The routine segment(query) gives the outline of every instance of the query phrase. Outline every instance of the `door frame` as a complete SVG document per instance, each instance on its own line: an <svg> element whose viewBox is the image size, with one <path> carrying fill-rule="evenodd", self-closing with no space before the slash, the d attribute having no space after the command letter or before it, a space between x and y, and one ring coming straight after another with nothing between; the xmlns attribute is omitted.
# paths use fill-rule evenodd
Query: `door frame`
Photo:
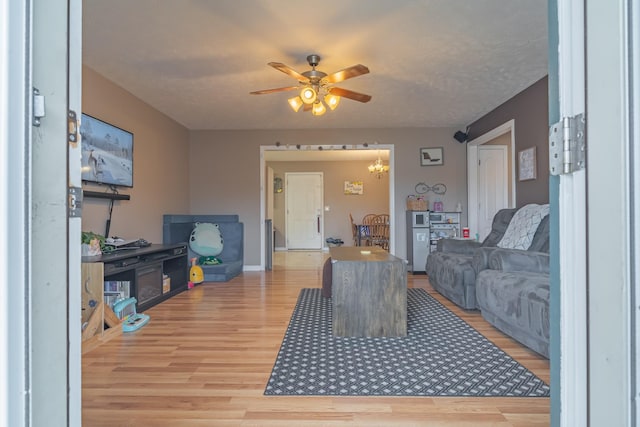
<svg viewBox="0 0 640 427"><path fill-rule="evenodd" d="M587 278L586 179L585 169L571 174L549 177L550 225L550 344L551 386L551 425L556 426L588 425L588 395L595 390L589 390L587 332L589 317L587 311ZM585 111L585 64L584 43L585 37L584 4L582 0L551 1L549 7L549 125L556 123L563 117L571 117ZM622 425L615 422L610 417L610 425ZM609 395L613 389L606 389Z"/></svg>
<svg viewBox="0 0 640 427"><path fill-rule="evenodd" d="M29 339L29 400L32 425L81 425L81 290L80 281L81 257L80 252L81 218L70 214L70 186L81 188L80 169L80 143L70 139L69 111L74 110L77 118L81 112L81 81L82 5L80 0L31 0L31 81L26 90L36 87L45 98L45 115L38 124L32 124L28 154L28 205L31 211L27 241L30 246L28 254L28 279L25 283L28 293Z"/></svg>
<svg viewBox="0 0 640 427"><path fill-rule="evenodd" d="M67 118L70 107L80 112L82 4L80 0L29 0L10 2L0 0L1 19L0 41L8 50L0 50L1 121L4 125L0 138L1 161L6 167L8 181L0 183L0 272L4 283L21 284L3 289L0 302L5 322L0 322L1 346L7 345L11 351L0 351L0 367L7 377L0 389L0 425L81 425L80 244L80 220L68 221L69 198L68 185L75 183L75 174L69 177L68 162L72 154L68 142L69 128ZM45 113L38 125L32 118L33 88L45 97ZM81 158L76 156L77 168L79 173ZM11 61L4 62L10 51Z"/></svg>
<svg viewBox="0 0 640 427"><path fill-rule="evenodd" d="M477 189L478 167L478 147L489 142L498 137L510 132L511 168L510 174L511 178L511 196L507 203L509 208L515 207L516 201L515 163L515 120L513 119L505 123L478 137L467 143L467 171L468 205L468 225L471 230L478 230L478 193Z"/></svg>
<svg viewBox="0 0 640 427"><path fill-rule="evenodd" d="M323 248L324 234L325 227L324 226L324 174L321 172L314 172L310 171L308 172L286 172L284 181L285 203L285 232L286 238L285 245L288 250L289 248L289 205L290 201L289 198L291 195L288 186L288 181L289 177L299 175L315 175L320 177L321 185L320 204L319 208L320 214L320 242L319 240L320 247L308 250L320 250Z"/></svg>

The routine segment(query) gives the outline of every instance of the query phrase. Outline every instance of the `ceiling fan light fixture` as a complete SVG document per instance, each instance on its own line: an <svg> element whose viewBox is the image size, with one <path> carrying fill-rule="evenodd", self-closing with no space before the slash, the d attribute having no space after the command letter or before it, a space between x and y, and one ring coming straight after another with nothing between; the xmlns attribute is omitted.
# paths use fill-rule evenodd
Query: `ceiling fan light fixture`
<svg viewBox="0 0 640 427"><path fill-rule="evenodd" d="M316 101L317 97L317 94L315 90L311 87L305 87L301 90L300 95L300 97L303 103L308 104L312 104Z"/></svg>
<svg viewBox="0 0 640 427"><path fill-rule="evenodd" d="M304 105L303 100L299 97L301 96L296 96L287 100L290 106L294 111L294 112L298 112L303 105Z"/></svg>
<svg viewBox="0 0 640 427"><path fill-rule="evenodd" d="M336 95L332 95L331 92L324 97L325 104L326 103L332 111L336 109L340 102L340 97Z"/></svg>
<svg viewBox="0 0 640 427"><path fill-rule="evenodd" d="M314 104L312 110L312 114L315 116L320 116L326 113L326 108L322 102L318 100Z"/></svg>

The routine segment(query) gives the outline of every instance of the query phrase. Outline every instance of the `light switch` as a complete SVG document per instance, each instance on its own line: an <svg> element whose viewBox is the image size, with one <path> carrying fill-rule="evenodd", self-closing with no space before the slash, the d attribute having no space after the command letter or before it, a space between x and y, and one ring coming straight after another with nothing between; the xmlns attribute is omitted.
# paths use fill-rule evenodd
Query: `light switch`
<svg viewBox="0 0 640 427"><path fill-rule="evenodd" d="M330 206L325 206L324 209L327 213L328 212L330 211Z"/></svg>

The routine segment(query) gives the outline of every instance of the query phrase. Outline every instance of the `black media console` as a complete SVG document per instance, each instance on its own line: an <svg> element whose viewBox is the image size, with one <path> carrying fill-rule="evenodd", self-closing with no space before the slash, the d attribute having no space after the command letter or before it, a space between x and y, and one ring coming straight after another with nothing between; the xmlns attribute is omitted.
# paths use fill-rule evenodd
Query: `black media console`
<svg viewBox="0 0 640 427"><path fill-rule="evenodd" d="M187 289L188 275L187 247L183 244L163 245L154 244L145 248L129 249L120 249L113 253L81 258L83 263L104 263L104 281L129 282L130 296L137 299L136 310L141 312ZM170 287L163 286L163 274L167 276L170 281Z"/></svg>

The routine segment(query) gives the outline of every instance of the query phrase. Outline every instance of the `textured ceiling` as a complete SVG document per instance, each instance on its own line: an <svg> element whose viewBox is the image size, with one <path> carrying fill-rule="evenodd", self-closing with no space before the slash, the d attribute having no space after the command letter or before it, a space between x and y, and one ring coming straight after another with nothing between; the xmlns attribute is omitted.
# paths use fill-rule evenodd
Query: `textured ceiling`
<svg viewBox="0 0 640 427"><path fill-rule="evenodd" d="M499 105L547 74L547 0L327 0L318 3L287 0L83 0L83 63L190 129L273 129L427 127L463 127ZM323 58L317 69L330 73L355 64L365 64L371 73L342 82L336 86L372 95L372 100L365 104L344 98L337 110L316 118L308 112L293 113L286 101L293 92L249 96L250 91L296 85L294 79L268 66L269 61L281 62L301 72L309 69L305 56L318 53Z"/></svg>

